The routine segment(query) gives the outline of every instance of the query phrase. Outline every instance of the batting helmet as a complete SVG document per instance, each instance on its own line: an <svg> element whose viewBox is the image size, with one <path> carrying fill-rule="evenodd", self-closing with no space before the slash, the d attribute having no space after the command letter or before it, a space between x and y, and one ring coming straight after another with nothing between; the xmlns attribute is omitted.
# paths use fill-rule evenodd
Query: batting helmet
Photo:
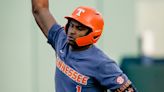
<svg viewBox="0 0 164 92"><path fill-rule="evenodd" d="M91 44L98 42L97 41L100 37L103 30L104 22L102 17L101 14L94 9L89 7L83 6L79 6L81 7L76 8L73 12L71 16L65 16L66 20L67 18L68 20L73 19L88 27L92 29L92 31L87 35L82 37L76 38L76 42L78 46L85 46ZM67 27L68 23L67 22L66 29L67 32L68 26Z"/></svg>

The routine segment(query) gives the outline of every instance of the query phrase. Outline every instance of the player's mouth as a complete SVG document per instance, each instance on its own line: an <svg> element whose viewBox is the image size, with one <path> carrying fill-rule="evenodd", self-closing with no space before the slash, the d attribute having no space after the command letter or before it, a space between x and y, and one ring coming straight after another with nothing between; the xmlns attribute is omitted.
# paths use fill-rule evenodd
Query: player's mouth
<svg viewBox="0 0 164 92"><path fill-rule="evenodd" d="M67 40L70 45L75 45L76 44L75 39L74 37L70 36L69 37L68 35Z"/></svg>
<svg viewBox="0 0 164 92"><path fill-rule="evenodd" d="M69 40L67 41L74 41L76 39L74 37L70 36L69 35L67 39Z"/></svg>

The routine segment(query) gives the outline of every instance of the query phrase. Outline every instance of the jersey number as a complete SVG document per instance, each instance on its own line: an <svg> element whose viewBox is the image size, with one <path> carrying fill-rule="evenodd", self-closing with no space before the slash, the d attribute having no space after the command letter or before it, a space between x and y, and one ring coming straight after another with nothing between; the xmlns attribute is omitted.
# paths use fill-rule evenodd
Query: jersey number
<svg viewBox="0 0 164 92"><path fill-rule="evenodd" d="M82 87L79 85L77 85L76 88L76 92L81 92L82 91Z"/></svg>

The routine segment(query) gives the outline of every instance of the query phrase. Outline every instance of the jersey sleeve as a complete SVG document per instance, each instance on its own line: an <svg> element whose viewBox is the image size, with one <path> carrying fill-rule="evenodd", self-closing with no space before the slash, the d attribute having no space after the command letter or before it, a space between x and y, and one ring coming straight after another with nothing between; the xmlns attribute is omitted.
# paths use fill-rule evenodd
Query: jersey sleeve
<svg viewBox="0 0 164 92"><path fill-rule="evenodd" d="M57 48L60 47L63 42L66 38L66 34L65 33L64 28L57 24L54 24L50 29L48 32L48 41L47 41L55 50L59 49Z"/></svg>
<svg viewBox="0 0 164 92"><path fill-rule="evenodd" d="M97 78L101 85L105 86L108 90L109 88L111 92L137 92L136 88L134 86L128 78L122 71L117 64L113 61L114 62L105 62L101 64L98 70L99 74L98 74Z"/></svg>

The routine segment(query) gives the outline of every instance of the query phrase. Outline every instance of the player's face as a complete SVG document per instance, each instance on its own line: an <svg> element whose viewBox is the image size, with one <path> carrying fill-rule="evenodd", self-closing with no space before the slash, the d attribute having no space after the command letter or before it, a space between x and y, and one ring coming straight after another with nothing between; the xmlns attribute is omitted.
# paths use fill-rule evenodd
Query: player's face
<svg viewBox="0 0 164 92"><path fill-rule="evenodd" d="M85 36L85 34L86 36L89 31L89 28L74 20L71 20L69 24L67 36L68 36L68 43L71 45L77 45L75 41L76 38Z"/></svg>

